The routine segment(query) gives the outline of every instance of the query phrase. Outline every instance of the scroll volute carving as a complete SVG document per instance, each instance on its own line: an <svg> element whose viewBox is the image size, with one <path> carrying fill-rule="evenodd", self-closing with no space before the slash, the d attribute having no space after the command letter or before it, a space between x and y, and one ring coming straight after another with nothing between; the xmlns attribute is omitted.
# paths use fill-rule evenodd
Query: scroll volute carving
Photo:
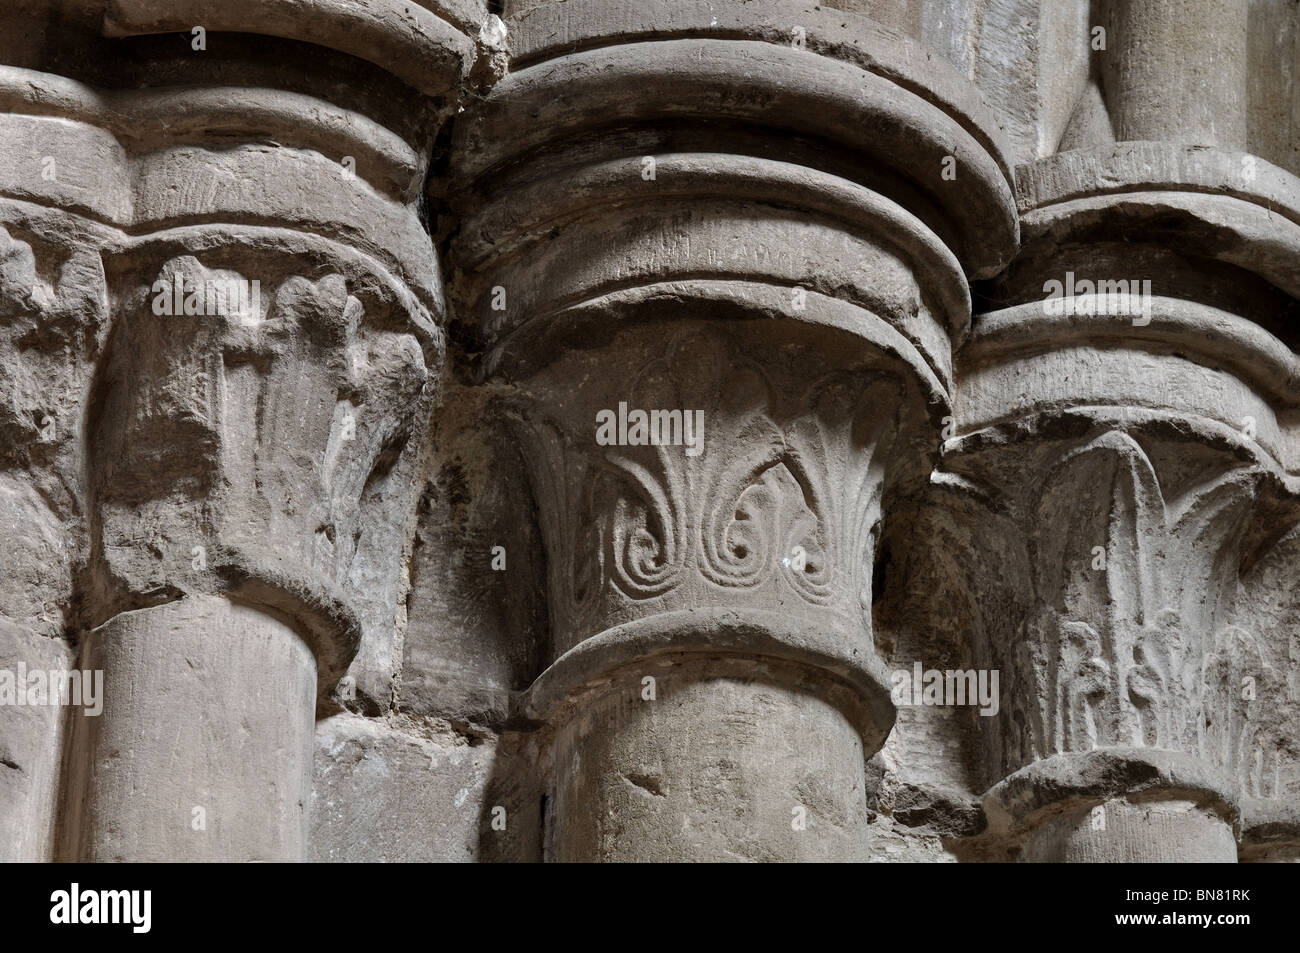
<svg viewBox="0 0 1300 953"><path fill-rule="evenodd" d="M1050 469L1032 513L1031 553L1039 611L1006 660L1018 692L1037 700L1025 718L1006 724L1005 772L1051 754L1103 747L1150 747L1202 754L1230 768L1234 749L1221 738L1222 719L1232 720L1244 704L1240 698L1213 698L1230 670L1253 657L1260 672L1263 664L1248 646L1249 638L1226 629L1226 614L1237 587L1241 537L1259 478L1249 469L1222 470L1167 499L1148 454L1132 436L1113 430L1064 453Z"/></svg>
<svg viewBox="0 0 1300 953"><path fill-rule="evenodd" d="M303 567L329 581L342 580L352 551L359 499L369 477L404 439L427 376L421 348L413 336L367 325L364 307L339 273L311 279L289 274L263 282L233 270L207 268L191 255L168 260L151 286L136 289L123 300L102 379L102 411L94 424L93 474L101 510L103 551L111 571L139 593L188 587L206 567L237 551L241 566L267 559Z"/></svg>
<svg viewBox="0 0 1300 953"><path fill-rule="evenodd" d="M603 373L615 382L567 400L562 415L549 411L523 410L521 433L535 450L533 476L549 553L556 632L569 633L569 642L647 612L735 602L778 610L788 599L827 610L856 625L869 624L871 567L889 442L895 430L901 388L895 378L876 373L820 370L786 388L781 369L763 366L717 337L681 334L654 359L628 372L626 389L618 389L619 374ZM595 438L597 411L621 404L633 409L673 409L697 415L703 426L700 445L600 445Z"/></svg>

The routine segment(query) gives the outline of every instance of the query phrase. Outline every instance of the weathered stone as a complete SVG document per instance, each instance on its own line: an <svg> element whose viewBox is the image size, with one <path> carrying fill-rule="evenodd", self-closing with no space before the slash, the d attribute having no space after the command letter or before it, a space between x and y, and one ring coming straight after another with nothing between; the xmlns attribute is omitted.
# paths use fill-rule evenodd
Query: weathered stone
<svg viewBox="0 0 1300 953"><path fill-rule="evenodd" d="M98 718L76 717L69 742L86 757L67 772L61 817L65 839L60 858L99 861L163 861L180 855L194 860L253 861L305 860L316 674L312 652L287 624L255 609L213 597L193 596L184 600L119 614L87 636L79 664L83 670L104 672L104 710ZM219 636L233 631L240 637L227 643Z"/></svg>
<svg viewBox="0 0 1300 953"><path fill-rule="evenodd" d="M0 859L78 860L561 861L573 860L1272 861L1300 859L1300 252L1300 8L1287 0L16 0L0 10ZM103 712L20 700L15 675L78 668L103 679Z"/></svg>
<svg viewBox="0 0 1300 953"><path fill-rule="evenodd" d="M461 734L444 723L392 725L384 721L342 714L318 722L311 810L311 860L334 862L458 862L480 860L480 839L491 832L491 814L482 814L497 743L494 738Z"/></svg>
<svg viewBox="0 0 1300 953"><path fill-rule="evenodd" d="M65 730L64 710L46 703L17 704L17 698L9 698L0 718L0 860L11 862L50 861L56 826L55 804L58 791L60 757ZM43 637L0 620L0 670L13 675L16 682L19 672L40 671L63 671L69 669L72 656L62 639ZM79 713L74 718L88 717Z"/></svg>

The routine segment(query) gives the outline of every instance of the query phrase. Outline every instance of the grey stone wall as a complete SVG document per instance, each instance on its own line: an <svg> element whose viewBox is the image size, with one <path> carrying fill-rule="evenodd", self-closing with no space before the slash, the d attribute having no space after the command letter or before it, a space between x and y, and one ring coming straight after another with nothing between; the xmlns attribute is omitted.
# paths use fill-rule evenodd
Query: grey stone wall
<svg viewBox="0 0 1300 953"><path fill-rule="evenodd" d="M1022 861L1290 861L1300 858L1300 14L1296 0L374 0L13 0L0 11L0 858L7 860L611 861L705 860Z"/></svg>

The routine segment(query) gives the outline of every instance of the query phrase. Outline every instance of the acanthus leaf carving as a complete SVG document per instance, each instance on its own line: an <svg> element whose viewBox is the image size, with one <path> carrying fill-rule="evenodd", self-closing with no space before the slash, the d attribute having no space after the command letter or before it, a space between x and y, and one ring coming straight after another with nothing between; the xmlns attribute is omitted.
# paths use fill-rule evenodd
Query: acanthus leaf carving
<svg viewBox="0 0 1300 953"><path fill-rule="evenodd" d="M1058 456L1036 498L1033 544L1039 610L1023 641L1006 656L1017 694L1041 700L1024 712L1012 704L1004 714L1004 771L1056 754L1106 747L1154 748L1200 755L1249 786L1259 771L1249 766L1249 705L1230 690L1233 679L1247 675L1270 680L1272 667L1246 632L1223 625L1227 607L1236 585L1243 512L1253 500L1258 477L1249 469L1234 469L1193 484L1168 500L1145 449L1132 436L1113 429Z"/></svg>
<svg viewBox="0 0 1300 953"><path fill-rule="evenodd" d="M886 449L902 390L893 378L874 372L825 371L791 389L774 386L771 372L712 337L688 333L675 338L661 356L644 365L626 392L601 395L600 399L639 407L699 409L708 423L703 451L696 456L675 445L598 446L593 440L595 405L558 417L524 412L521 432L537 450L533 475L551 555L553 591L562 605L560 627L576 634L625 616L635 604L658 600L661 607L724 603L746 592L745 604L779 606L787 596L869 625L871 565L884 476L880 458ZM576 597L593 570L607 579L599 588L604 609L594 620ZM568 545L588 533L598 534L600 559ZM567 567L557 579L557 564Z"/></svg>

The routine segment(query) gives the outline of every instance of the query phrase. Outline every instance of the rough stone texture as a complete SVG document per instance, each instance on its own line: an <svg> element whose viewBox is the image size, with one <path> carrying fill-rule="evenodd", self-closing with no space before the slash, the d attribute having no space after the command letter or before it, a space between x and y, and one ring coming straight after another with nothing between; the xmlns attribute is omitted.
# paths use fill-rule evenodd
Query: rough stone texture
<svg viewBox="0 0 1300 953"><path fill-rule="evenodd" d="M546 833L544 859L633 861L648 855L667 861L864 860L866 812L862 740L846 715L808 690L793 690L775 667L737 666L729 671L715 664L706 675L680 665L656 667L656 699L651 703L642 698L640 679L589 704L565 724L555 742L557 783Z"/></svg>
<svg viewBox="0 0 1300 953"><path fill-rule="evenodd" d="M64 731L63 712L54 706L6 708L0 740L0 834L4 861L27 862L48 859L55 831L55 801L57 794L58 763ZM32 668L46 671L67 668L72 656L63 640L42 637L6 622L0 622L0 666L14 672L20 662Z"/></svg>
<svg viewBox="0 0 1300 953"><path fill-rule="evenodd" d="M311 808L311 860L325 862L458 862L480 860L480 839L491 834L490 817L481 816L497 745L494 738L460 734L444 722L425 724L364 718L344 713L318 722L315 741L317 753Z"/></svg>
<svg viewBox="0 0 1300 953"><path fill-rule="evenodd" d="M0 11L0 859L383 861L856 860L878 862L1300 861L1300 6L1293 0L13 0ZM102 713L17 691L15 674L76 669L103 674ZM638 411L668 439L638 440Z"/></svg>

